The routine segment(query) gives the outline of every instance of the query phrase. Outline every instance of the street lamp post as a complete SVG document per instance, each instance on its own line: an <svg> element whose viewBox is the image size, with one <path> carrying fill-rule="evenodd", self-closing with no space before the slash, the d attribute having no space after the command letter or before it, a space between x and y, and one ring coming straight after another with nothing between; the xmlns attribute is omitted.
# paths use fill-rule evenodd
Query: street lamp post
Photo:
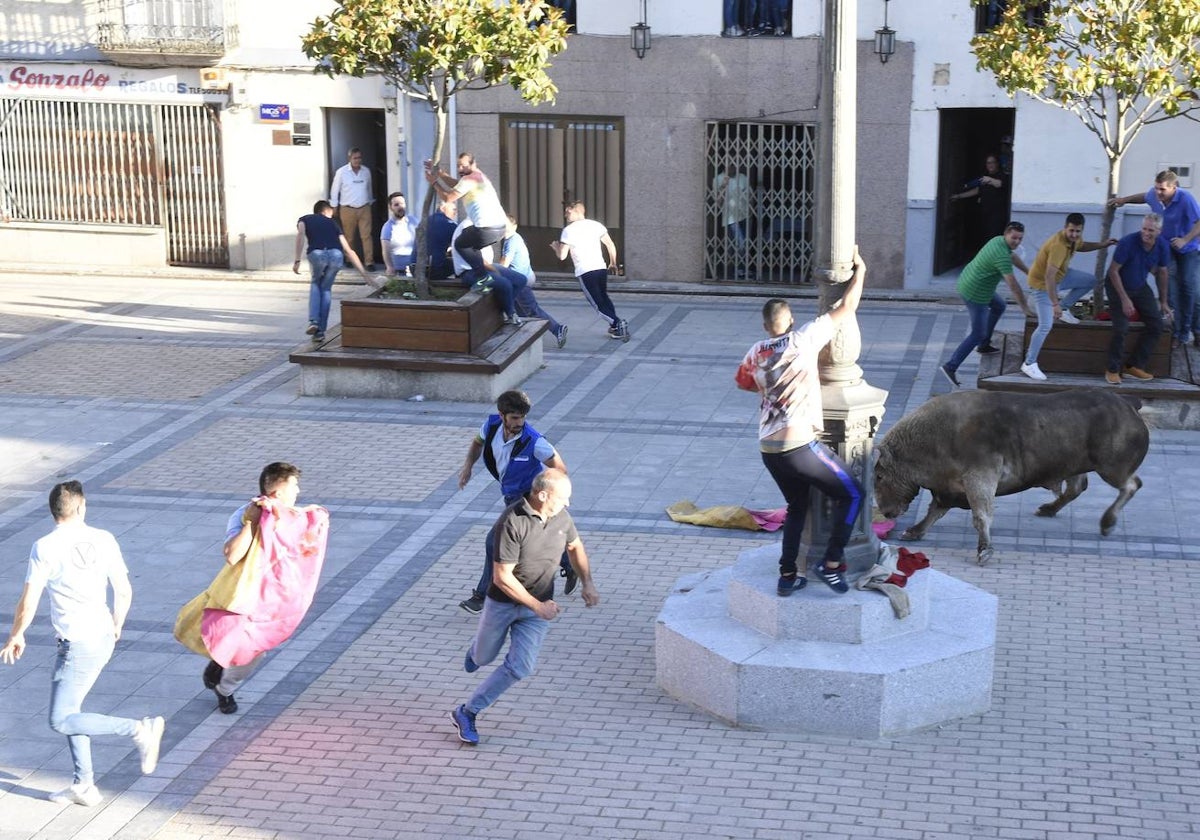
<svg viewBox="0 0 1200 840"><path fill-rule="evenodd" d="M856 0L826 0L824 32L822 122L826 139L822 163L818 174L819 218L814 237L814 250L820 265L814 278L820 288L820 312L827 312L841 297L852 274L852 259L855 242L856 182L856 121L857 69ZM865 570L873 564L878 553L878 543L871 528L873 471L872 454L874 437L883 415L887 391L868 385L857 362L861 349L861 334L856 317L841 320L841 327L819 358L825 428L824 441L843 458L866 491L865 501L845 553L852 572ZM810 560L820 560L829 532L833 506L820 494L813 494L804 548Z"/></svg>

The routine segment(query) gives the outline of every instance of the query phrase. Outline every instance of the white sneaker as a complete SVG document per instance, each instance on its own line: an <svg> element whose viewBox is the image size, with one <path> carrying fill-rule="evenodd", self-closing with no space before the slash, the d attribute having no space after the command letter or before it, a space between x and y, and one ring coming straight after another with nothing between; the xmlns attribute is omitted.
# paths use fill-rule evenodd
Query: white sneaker
<svg viewBox="0 0 1200 840"><path fill-rule="evenodd" d="M49 795L49 800L57 804L76 804L88 807L93 807L101 803L104 799L94 784L84 785L74 784L67 788Z"/></svg>
<svg viewBox="0 0 1200 840"><path fill-rule="evenodd" d="M1080 323L1079 319L1075 316L1067 309L1062 309L1059 319L1066 324L1076 325Z"/></svg>
<svg viewBox="0 0 1200 840"><path fill-rule="evenodd" d="M1021 364L1021 372L1033 379L1041 381L1047 379L1046 375L1041 371L1037 363L1030 364Z"/></svg>
<svg viewBox="0 0 1200 840"><path fill-rule="evenodd" d="M133 739L140 756L142 774L152 774L157 765L161 741L165 726L164 717L145 717L138 723Z"/></svg>

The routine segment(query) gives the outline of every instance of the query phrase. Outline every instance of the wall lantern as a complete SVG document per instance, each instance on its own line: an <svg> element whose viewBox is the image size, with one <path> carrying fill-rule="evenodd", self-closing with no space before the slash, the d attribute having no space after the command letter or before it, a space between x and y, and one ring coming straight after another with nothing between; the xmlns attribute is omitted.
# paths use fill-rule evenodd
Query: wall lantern
<svg viewBox="0 0 1200 840"><path fill-rule="evenodd" d="M631 34L631 47L639 59L644 58L645 53L651 49L651 28L646 22L647 13L646 8L647 0L640 0L640 22L630 28Z"/></svg>
<svg viewBox="0 0 1200 840"><path fill-rule="evenodd" d="M896 32L888 26L888 0L884 0L885 8L884 26L876 30L874 42L874 52L878 55L881 62L886 64L888 60L895 52L895 40Z"/></svg>

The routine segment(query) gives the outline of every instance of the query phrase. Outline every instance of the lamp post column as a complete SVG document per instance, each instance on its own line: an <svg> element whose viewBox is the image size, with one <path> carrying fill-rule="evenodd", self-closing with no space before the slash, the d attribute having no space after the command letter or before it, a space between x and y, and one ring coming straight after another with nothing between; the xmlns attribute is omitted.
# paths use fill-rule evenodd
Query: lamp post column
<svg viewBox="0 0 1200 840"><path fill-rule="evenodd" d="M852 260L855 241L856 184L857 0L826 0L824 34L822 124L826 139L818 179L818 223L815 230L814 252L821 263L814 276L820 290L820 312L825 313L840 299L852 274ZM873 507L873 439L883 415L887 391L868 385L857 362L861 349L861 334L856 317L841 320L840 328L819 358L825 429L823 441L843 458L865 490L864 502L845 552L852 573L864 570L874 564L879 544L870 526ZM833 507L822 494L813 494L803 550L812 562L820 559L829 534Z"/></svg>

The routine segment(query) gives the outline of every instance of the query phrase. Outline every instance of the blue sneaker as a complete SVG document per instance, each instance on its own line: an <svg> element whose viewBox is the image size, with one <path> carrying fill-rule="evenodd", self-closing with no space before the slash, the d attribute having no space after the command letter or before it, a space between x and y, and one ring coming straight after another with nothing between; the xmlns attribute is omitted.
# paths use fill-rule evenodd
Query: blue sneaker
<svg viewBox="0 0 1200 840"><path fill-rule="evenodd" d="M555 335L558 348L560 349L564 348L567 342L567 337L568 329L567 325L563 324Z"/></svg>
<svg viewBox="0 0 1200 840"><path fill-rule="evenodd" d="M464 656L464 670L468 673L472 673L478 670L480 666L472 659L469 650Z"/></svg>
<svg viewBox="0 0 1200 840"><path fill-rule="evenodd" d="M847 593L848 585L845 579L844 574L847 566L843 563L836 567L832 567L823 562L809 568L813 575L827 584L830 588L839 593Z"/></svg>
<svg viewBox="0 0 1200 840"><path fill-rule="evenodd" d="M806 586L807 581L805 577L799 574L791 576L780 576L777 586L777 594L781 597L786 597L793 593L802 589Z"/></svg>
<svg viewBox="0 0 1200 840"><path fill-rule="evenodd" d="M451 712L451 717L457 729L460 740L469 745L478 745L479 737L475 727L475 715L466 710L465 705L461 705Z"/></svg>

